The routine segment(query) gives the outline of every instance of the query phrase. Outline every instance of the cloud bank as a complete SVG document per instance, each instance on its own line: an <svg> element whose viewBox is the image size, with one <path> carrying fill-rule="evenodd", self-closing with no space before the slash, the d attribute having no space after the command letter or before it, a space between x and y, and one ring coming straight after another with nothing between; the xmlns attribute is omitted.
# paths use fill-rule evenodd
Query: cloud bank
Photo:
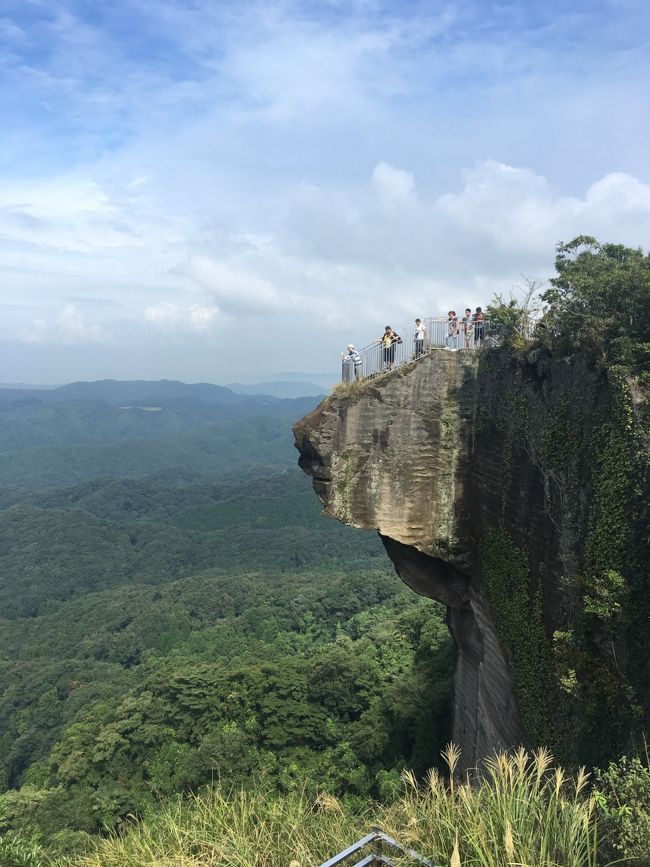
<svg viewBox="0 0 650 867"><path fill-rule="evenodd" d="M162 375L206 379L206 359L218 359L209 376L222 381L260 369L335 368L340 345L366 343L387 320L398 325L416 316L481 303L528 277L545 279L552 271L555 244L581 233L648 248L650 236L650 179L647 169L649 59L644 49L650 30L643 2L579 2L569 10L555 1L535 10L523 2L404 7L397 3L305 4L213 4L198 0L157 0L143 6L120 0L90 17L82 0L27 4L8 0L1 23L0 69L7 85L0 99L7 132L0 142L0 193L1 379L44 380L53 369L58 377Z"/></svg>

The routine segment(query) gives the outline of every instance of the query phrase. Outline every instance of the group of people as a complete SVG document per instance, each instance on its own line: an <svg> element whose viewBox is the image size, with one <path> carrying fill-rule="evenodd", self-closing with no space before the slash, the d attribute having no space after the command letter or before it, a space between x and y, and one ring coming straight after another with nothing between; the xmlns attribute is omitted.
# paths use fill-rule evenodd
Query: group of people
<svg viewBox="0 0 650 867"><path fill-rule="evenodd" d="M459 319L455 311L450 310L445 324L446 330L444 341L444 348L451 351L456 351L461 348L477 348L483 343L485 334L485 316L480 306L473 313L471 308L466 308L464 316ZM397 345L402 343L402 337L388 324L383 334L376 341L381 347L383 371L390 371L394 365ZM424 354L427 343L427 328L420 318L416 318L415 322L413 359L417 359ZM353 344L349 344L346 352L342 353L343 362L352 365L354 372L354 380L362 379L363 363L362 357Z"/></svg>
<svg viewBox="0 0 650 867"><path fill-rule="evenodd" d="M483 343L485 335L485 315L479 305L473 314L471 308L466 308L464 316L459 320L454 310L448 311L447 329L448 329L445 349L455 351L462 347L458 344L463 343L464 348L478 348Z"/></svg>

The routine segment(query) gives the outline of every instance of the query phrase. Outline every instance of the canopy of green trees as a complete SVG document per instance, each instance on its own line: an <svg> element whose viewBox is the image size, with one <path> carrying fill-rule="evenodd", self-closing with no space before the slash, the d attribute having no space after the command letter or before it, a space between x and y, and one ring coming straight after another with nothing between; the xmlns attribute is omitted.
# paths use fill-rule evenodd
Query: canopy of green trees
<svg viewBox="0 0 650 867"><path fill-rule="evenodd" d="M3 487L0 493L0 764L0 838L19 830L59 852L83 844L86 836L120 826L127 816L142 815L159 799L198 789L218 779L226 786L266 787L279 792L326 789L352 800L392 792L403 766L423 771L436 762L449 733L452 649L440 607L409 592L393 574L378 537L323 519L308 481L296 468L286 408L283 400L277 412L235 419L223 404L216 422L210 406L173 407L173 423L159 411L127 423L114 404L98 400L93 391L70 402L5 400ZM157 424L159 429L145 438L141 426Z"/></svg>

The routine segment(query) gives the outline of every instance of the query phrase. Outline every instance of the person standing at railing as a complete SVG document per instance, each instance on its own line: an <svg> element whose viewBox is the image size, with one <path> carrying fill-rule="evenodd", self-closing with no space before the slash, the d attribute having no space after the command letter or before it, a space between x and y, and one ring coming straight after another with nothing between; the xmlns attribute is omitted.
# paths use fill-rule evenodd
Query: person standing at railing
<svg viewBox="0 0 650 867"><path fill-rule="evenodd" d="M359 353L351 343L347 347L347 351L341 354L343 364L350 365L354 372L354 380L357 381L362 378L362 359ZM352 381L351 375L344 378L347 381Z"/></svg>
<svg viewBox="0 0 650 867"><path fill-rule="evenodd" d="M415 349L414 356L416 359L424 353L424 349L427 333L426 328L419 318L416 318L415 323Z"/></svg>
<svg viewBox="0 0 650 867"><path fill-rule="evenodd" d="M485 316L480 306L476 308L473 318L474 324L474 334L475 348L479 348L484 339L485 329Z"/></svg>
<svg viewBox="0 0 650 867"><path fill-rule="evenodd" d="M447 330L446 349L453 351L457 351L458 347L458 320L455 311L448 311Z"/></svg>
<svg viewBox="0 0 650 867"><path fill-rule="evenodd" d="M395 359L395 345L402 342L398 334L394 331L390 325L386 325L384 333L380 339L382 347L383 365L384 370L391 370Z"/></svg>
<svg viewBox="0 0 650 867"><path fill-rule="evenodd" d="M465 308L465 314L462 318L461 323L461 332L464 337L464 345L466 349L470 349L472 346L472 341L474 330L473 318L471 308Z"/></svg>

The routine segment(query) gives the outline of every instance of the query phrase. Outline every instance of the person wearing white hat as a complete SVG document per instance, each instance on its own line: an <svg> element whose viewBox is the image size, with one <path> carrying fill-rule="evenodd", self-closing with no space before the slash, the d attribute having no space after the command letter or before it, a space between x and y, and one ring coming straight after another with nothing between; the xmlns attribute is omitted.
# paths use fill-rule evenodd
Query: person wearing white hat
<svg viewBox="0 0 650 867"><path fill-rule="evenodd" d="M353 345L349 344L346 352L342 353L343 362L349 364L353 365L354 373L354 379L357 380L361 379L362 373L362 365L363 363L360 355ZM350 381L351 377L349 377Z"/></svg>

